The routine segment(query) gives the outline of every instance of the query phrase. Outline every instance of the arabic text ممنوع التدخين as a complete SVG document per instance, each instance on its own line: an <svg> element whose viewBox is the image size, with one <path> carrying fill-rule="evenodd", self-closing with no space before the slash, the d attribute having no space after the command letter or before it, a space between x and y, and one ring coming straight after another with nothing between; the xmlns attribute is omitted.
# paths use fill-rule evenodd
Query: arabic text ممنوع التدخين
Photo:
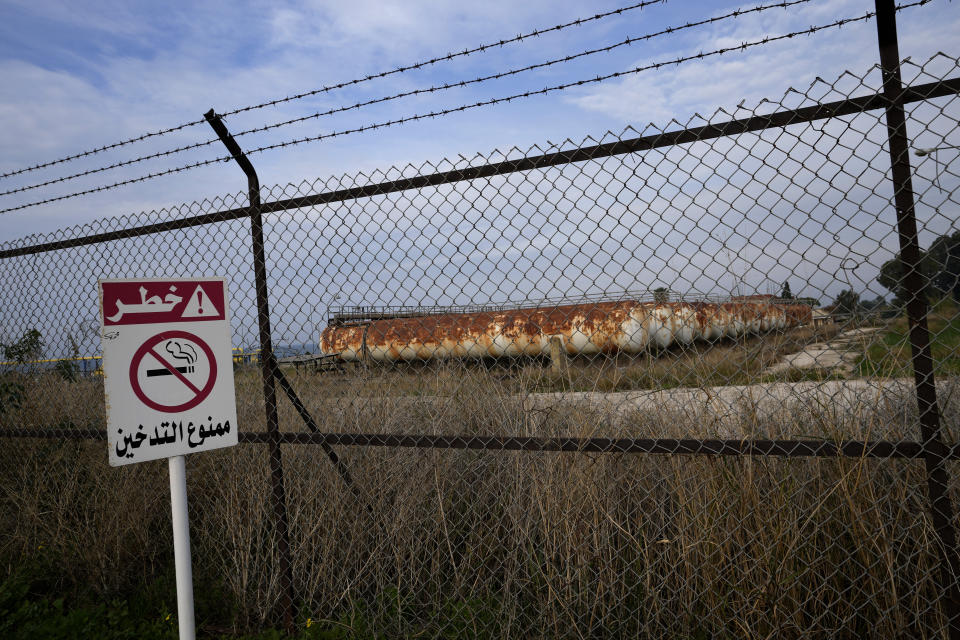
<svg viewBox="0 0 960 640"><path fill-rule="evenodd" d="M195 448L203 445L207 438L223 436L230 433L232 427L229 420L214 422L212 416L208 416L207 422L196 425L191 421L165 421L154 427L152 436L148 434L144 425L140 424L133 433L123 434L123 429L118 429L118 435L122 436L122 440L117 442L115 451L118 457L132 458L135 454L130 450L139 449L146 441L149 447L180 442L186 442L189 448Z"/></svg>

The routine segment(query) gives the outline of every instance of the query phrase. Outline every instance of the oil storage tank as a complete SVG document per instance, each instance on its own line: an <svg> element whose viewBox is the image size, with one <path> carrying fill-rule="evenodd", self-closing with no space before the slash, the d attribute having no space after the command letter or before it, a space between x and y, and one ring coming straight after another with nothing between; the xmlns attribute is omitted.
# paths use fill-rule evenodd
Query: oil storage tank
<svg viewBox="0 0 960 640"><path fill-rule="evenodd" d="M335 316L321 334L320 348L325 355L338 355L344 361L390 362L460 358L473 359L549 355L551 340L558 339L568 355L587 355L603 353L639 353L648 348L665 348L674 343L685 344L796 326L810 321L811 311L806 305L790 305L772 302L645 302L634 300L552 305L511 309L398 313L364 313Z"/></svg>

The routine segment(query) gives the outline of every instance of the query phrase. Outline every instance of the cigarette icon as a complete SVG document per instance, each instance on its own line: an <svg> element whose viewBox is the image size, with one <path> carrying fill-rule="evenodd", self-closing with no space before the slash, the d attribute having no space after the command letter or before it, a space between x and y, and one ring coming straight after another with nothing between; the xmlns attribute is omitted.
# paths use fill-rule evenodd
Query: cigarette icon
<svg viewBox="0 0 960 640"><path fill-rule="evenodd" d="M172 373L169 369L164 368L160 369L148 369L145 376L150 377L172 375ZM176 371L183 373L190 373L194 372L194 366L189 366L175 367Z"/></svg>

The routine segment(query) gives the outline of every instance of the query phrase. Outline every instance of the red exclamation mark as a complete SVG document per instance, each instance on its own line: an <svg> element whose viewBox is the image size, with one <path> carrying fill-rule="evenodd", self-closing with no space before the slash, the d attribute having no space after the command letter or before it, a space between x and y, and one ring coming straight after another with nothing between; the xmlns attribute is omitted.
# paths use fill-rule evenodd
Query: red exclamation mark
<svg viewBox="0 0 960 640"><path fill-rule="evenodd" d="M202 316L203 314L202 306L203 302L202 303L203 294L202 290L198 288L197 292L198 300L198 315Z"/></svg>

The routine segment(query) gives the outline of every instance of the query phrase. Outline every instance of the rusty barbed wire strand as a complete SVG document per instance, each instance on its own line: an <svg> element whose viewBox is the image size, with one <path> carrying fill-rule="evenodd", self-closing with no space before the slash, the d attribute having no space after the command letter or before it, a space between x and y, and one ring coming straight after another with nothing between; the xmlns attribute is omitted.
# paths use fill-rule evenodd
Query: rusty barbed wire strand
<svg viewBox="0 0 960 640"><path fill-rule="evenodd" d="M868 20L875 16L875 12L867 12L861 16L840 19L833 22L775 36L766 36L761 39L668 60L649 64L592 78L547 87L451 108L424 113L345 130L294 139L250 149L244 152L248 155L286 147L385 128L416 121L425 120L482 107L494 105L580 86L597 83L646 71L722 55L729 52L739 51L805 35L811 35L829 29L842 27L848 24ZM230 160L233 156L221 156L106 185L12 207L0 209L1 214L109 190L119 187ZM914 2L898 5L896 11L928 4L933 0L915 0Z"/></svg>
<svg viewBox="0 0 960 640"><path fill-rule="evenodd" d="M644 0L635 4L577 19L551 27L539 29L523 34L441 56L367 76L289 96L231 110L219 115L228 116L289 102L409 71L416 70L439 63L519 42L546 34L576 27L612 16L658 4L664 4L668 0ZM124 140L86 151L5 173L0 173L0 179L6 178L34 171L132 144L151 138L169 134L193 126L205 123L205 119L198 119Z"/></svg>
<svg viewBox="0 0 960 640"><path fill-rule="evenodd" d="M275 123L240 131L234 134L234 138L259 133L335 114L412 96L430 94L450 89L469 86L567 62L595 54L607 52L639 42L697 27L768 10L788 7L809 2L811 0L783 0L773 4L761 5L747 9L738 9L726 14L684 24L636 37L629 37L613 44L510 70L466 80L451 82L420 89L416 89L335 108ZM154 153L42 182L0 192L0 197L24 192L138 163L187 151L218 143L219 139L214 138Z"/></svg>
<svg viewBox="0 0 960 640"><path fill-rule="evenodd" d="M306 137L259 147L246 151L248 155L254 153L366 131L389 127L414 121L438 117L468 110L512 101L537 95L541 95L574 87L597 83L642 72L721 55L804 35L811 35L830 28L838 28L851 23L867 20L874 16L875 12L867 12L863 16L838 20L834 22L776 36L766 36L762 39L691 55L679 57L671 60L647 64L630 69L586 79L519 93L508 96L481 101L457 107L445 109L351 129ZM903 6L903 8L925 4L933 0L919 0Z"/></svg>

